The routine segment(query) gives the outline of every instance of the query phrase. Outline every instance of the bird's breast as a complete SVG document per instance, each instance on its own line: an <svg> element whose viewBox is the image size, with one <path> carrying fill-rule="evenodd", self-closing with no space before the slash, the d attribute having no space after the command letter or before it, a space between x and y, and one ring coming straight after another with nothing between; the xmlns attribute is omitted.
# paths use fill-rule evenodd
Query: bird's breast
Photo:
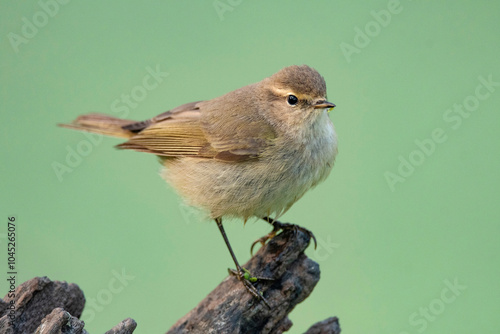
<svg viewBox="0 0 500 334"><path fill-rule="evenodd" d="M327 177L333 165L337 149L337 141L333 125L327 116L308 126L295 132L292 136L282 135L277 137L273 145L257 159L236 163L232 163L210 159L202 159L189 157L167 161L164 176L190 204L207 210L212 218L228 216L247 218L253 216L261 217L268 216L278 217L288 209L308 190L316 185Z"/></svg>
<svg viewBox="0 0 500 334"><path fill-rule="evenodd" d="M300 198L310 189L326 179L330 172L333 166L337 152L337 137L332 123L326 114L311 124L291 134L283 136L278 139L274 148L274 157L266 161L269 167L264 169L269 173L266 178L274 180L276 192L276 197L280 199L285 211L296 201Z"/></svg>
<svg viewBox="0 0 500 334"><path fill-rule="evenodd" d="M333 124L325 113L314 121L298 131L289 134L283 138L278 149L282 151L284 156L277 159L288 164L283 168L289 174L290 182L301 183L305 186L312 187L326 178L333 166L337 152L337 136Z"/></svg>

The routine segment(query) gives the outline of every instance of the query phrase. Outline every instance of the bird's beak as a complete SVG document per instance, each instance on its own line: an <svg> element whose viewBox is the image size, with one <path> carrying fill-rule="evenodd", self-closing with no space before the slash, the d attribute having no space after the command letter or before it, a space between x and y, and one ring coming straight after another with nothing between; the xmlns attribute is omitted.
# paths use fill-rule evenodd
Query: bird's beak
<svg viewBox="0 0 500 334"><path fill-rule="evenodd" d="M318 100L314 106L315 109L319 109L321 108L326 109L332 109L337 106L333 103L329 102L325 100Z"/></svg>

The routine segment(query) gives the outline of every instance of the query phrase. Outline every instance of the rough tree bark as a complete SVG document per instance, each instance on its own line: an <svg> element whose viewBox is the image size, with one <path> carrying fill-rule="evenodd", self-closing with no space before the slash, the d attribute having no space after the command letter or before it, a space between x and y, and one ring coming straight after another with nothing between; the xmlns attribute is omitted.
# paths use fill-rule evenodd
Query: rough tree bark
<svg viewBox="0 0 500 334"><path fill-rule="evenodd" d="M310 236L299 229L287 229L270 241L255 254L244 266L252 275L275 278L273 281L258 281L255 285L258 289L269 302L271 309L250 294L236 277L230 275L202 301L197 306L170 328L167 334L202 333L264 333L274 334L286 332L292 325L288 315L296 305L308 297L319 280L320 276L319 265L307 257L304 252L310 241Z"/></svg>
<svg viewBox="0 0 500 334"><path fill-rule="evenodd" d="M78 320L85 306L85 299L82 291L77 285L58 281L52 281L46 277L36 277L21 284L15 289L14 296L9 297L9 292L0 303L0 334L15 334L28 333L51 334L61 333L74 334L89 334L83 328L85 322ZM111 334L127 334L132 333L136 326L135 322L131 319L127 319L106 333Z"/></svg>
<svg viewBox="0 0 500 334"><path fill-rule="evenodd" d="M276 334L286 332L293 325L288 316L296 305L308 297L320 278L319 266L303 253L310 241L310 237L301 230L285 230L262 247L244 266L254 276L272 277L274 281L259 281L254 284L271 305L271 309L251 295L234 276L229 276L192 310L169 329L168 334L193 333L263 333ZM0 334L35 333L59 333L88 334L84 327L84 322L79 320L84 307L85 301L83 293L76 284L69 284L65 282L51 281L46 277L36 277L18 286L15 291L15 297L0 299ZM337 317L332 317L313 325L305 334L336 334L341 333ZM127 318L105 334L128 334L133 332L137 325L134 320Z"/></svg>

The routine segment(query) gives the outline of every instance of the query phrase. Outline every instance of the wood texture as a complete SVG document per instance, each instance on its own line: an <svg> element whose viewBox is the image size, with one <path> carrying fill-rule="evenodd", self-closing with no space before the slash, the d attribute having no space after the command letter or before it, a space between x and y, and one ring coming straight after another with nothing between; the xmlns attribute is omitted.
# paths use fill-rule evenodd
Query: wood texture
<svg viewBox="0 0 500 334"><path fill-rule="evenodd" d="M88 334L84 327L84 322L79 320L85 305L85 298L81 289L75 284L69 284L65 282L53 281L46 277L36 277L19 285L15 290L14 297L5 296L3 300L0 299L0 334L22 334L26 333L49 334L63 333L68 334ZM131 319L126 319L105 334L131 334L136 327L136 323ZM15 312L11 313L10 304L13 304Z"/></svg>
<svg viewBox="0 0 500 334"><path fill-rule="evenodd" d="M258 281L255 285L271 305L271 309L267 308L264 303L253 297L235 277L229 276L192 310L171 327L166 334L203 333L251 333L276 334L286 332L293 324L287 316L298 304L308 297L319 280L320 276L319 264L307 258L304 252L310 241L310 236L299 229L287 229L269 242L256 253L244 266L253 276L273 277L274 281Z"/></svg>
<svg viewBox="0 0 500 334"><path fill-rule="evenodd" d="M304 252L310 241L310 236L299 229L287 229L271 240L254 255L244 266L254 276L273 277L272 281L258 281L254 284L271 305L271 309L267 308L264 303L252 296L234 276L228 276L203 300L192 310L173 325L166 334L196 333L253 333L276 334L282 333L290 329L293 324L287 316L297 305L309 296L320 278L319 265L307 257ZM46 277L36 277L17 286L13 299L7 295L0 303L0 334L11 334L26 333L49 334L63 333L72 334L88 334L84 327L84 322L79 319L85 306L85 297L77 285L64 282L52 281ZM340 334L340 328L336 316L317 323L308 329L307 334ZM128 317L105 334L132 334L137 326L135 321ZM168 310L169 305L161 309L152 309L151 312L160 315ZM13 318L10 308L12 304L16 306ZM189 292L189 287L179 287ZM162 319L159 315L158 322Z"/></svg>

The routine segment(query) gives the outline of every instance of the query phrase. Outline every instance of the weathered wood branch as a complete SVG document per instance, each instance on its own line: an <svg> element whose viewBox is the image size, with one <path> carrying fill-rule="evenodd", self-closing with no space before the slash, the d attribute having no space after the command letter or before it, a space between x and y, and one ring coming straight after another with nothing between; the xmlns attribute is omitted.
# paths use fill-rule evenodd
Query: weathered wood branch
<svg viewBox="0 0 500 334"><path fill-rule="evenodd" d="M259 281L254 284L271 305L271 309L250 294L234 276L229 276L192 310L171 327L167 334L195 333L267 333L274 334L286 332L293 324L287 316L298 304L308 297L320 278L319 265L303 254L310 241L310 237L301 230L286 230L267 243L244 266L253 276L272 277L273 281ZM13 297L8 293L0 303L0 334L35 333L43 334L54 333L88 334L84 327L84 322L79 320L85 304L85 297L79 287L75 284L50 280L46 277L36 277L18 286ZM313 325L305 334L339 334L340 330L337 318L333 317ZM127 318L105 334L131 334L137 326L134 320Z"/></svg>
<svg viewBox="0 0 500 334"><path fill-rule="evenodd" d="M287 229L270 241L255 254L244 266L253 276L272 277L273 281L258 281L255 285L271 305L271 309L267 308L265 304L250 294L236 277L229 276L192 310L171 327L167 334L202 333L282 333L288 330L292 325L288 315L296 305L308 297L319 280L320 276L319 265L307 257L304 252L310 241L310 236L306 233L299 229L295 230ZM319 333L333 333L324 331Z"/></svg>
<svg viewBox="0 0 500 334"><path fill-rule="evenodd" d="M19 285L13 293L7 293L4 299L0 299L0 334L19 334L24 333L51 334L61 333L72 334L88 334L84 327L84 322L79 320L85 305L85 298L83 293L77 285L58 281L52 281L46 277L36 277ZM131 319L126 319L105 334L131 334L136 327L136 323Z"/></svg>
<svg viewBox="0 0 500 334"><path fill-rule="evenodd" d="M340 334L341 330L338 319L337 317L330 317L311 326L305 334Z"/></svg>

